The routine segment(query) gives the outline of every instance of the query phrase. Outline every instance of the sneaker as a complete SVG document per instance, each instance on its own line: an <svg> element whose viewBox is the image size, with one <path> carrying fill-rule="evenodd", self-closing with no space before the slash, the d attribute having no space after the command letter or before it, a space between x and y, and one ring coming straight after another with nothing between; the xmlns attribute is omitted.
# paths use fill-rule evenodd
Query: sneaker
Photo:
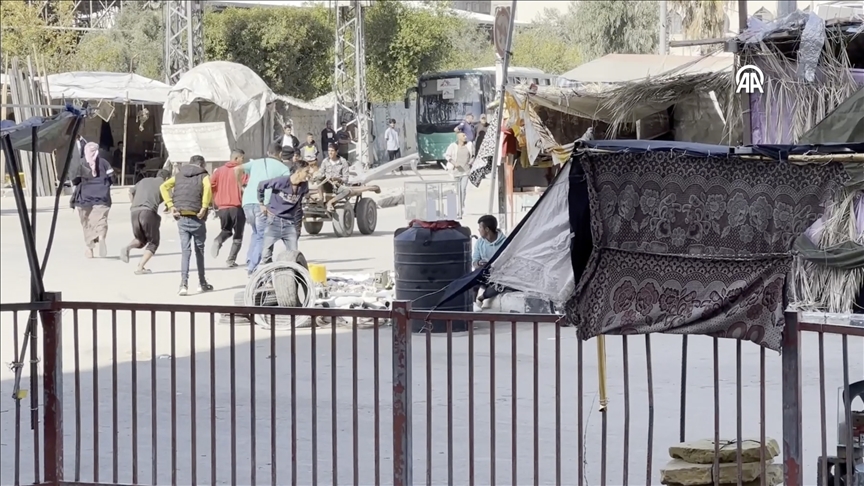
<svg viewBox="0 0 864 486"><path fill-rule="evenodd" d="M207 292L215 290L214 289L214 287L210 284L206 282L201 282L203 283L199 283L198 290L199 293Z"/></svg>
<svg viewBox="0 0 864 486"><path fill-rule="evenodd" d="M120 257L120 260L124 262L125 263L129 263L130 255L130 250L128 246L126 247L122 247L119 253Z"/></svg>
<svg viewBox="0 0 864 486"><path fill-rule="evenodd" d="M218 239L215 239L211 247L211 255L213 258L217 258L221 249L221 245Z"/></svg>
<svg viewBox="0 0 864 486"><path fill-rule="evenodd" d="M227 261L226 264L227 268L235 268L239 266L235 261Z"/></svg>
<svg viewBox="0 0 864 486"><path fill-rule="evenodd" d="M106 258L107 256L107 245L104 239L100 238L99 243L98 254L100 258Z"/></svg>
<svg viewBox="0 0 864 486"><path fill-rule="evenodd" d="M179 297L180 296L184 296L188 295L188 285L184 283L180 285L178 292Z"/></svg>

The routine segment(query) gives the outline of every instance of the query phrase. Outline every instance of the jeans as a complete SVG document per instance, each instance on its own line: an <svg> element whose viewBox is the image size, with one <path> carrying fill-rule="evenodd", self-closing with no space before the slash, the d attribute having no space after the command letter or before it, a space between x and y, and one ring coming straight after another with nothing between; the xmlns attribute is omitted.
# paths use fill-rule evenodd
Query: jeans
<svg viewBox="0 0 864 486"><path fill-rule="evenodd" d="M247 272L252 273L261 261L264 233L267 223L266 217L262 212L259 204L248 204L243 206L247 224L250 226L252 235L249 249L247 251Z"/></svg>
<svg viewBox="0 0 864 486"><path fill-rule="evenodd" d="M459 196L460 200L460 212L464 213L465 209L465 200L469 181L469 177L467 175L463 176L459 176L455 178L458 185Z"/></svg>
<svg viewBox="0 0 864 486"><path fill-rule="evenodd" d="M262 263L268 263L271 261L276 241L282 241L285 246L287 251L297 251L300 233L299 224L274 216L270 216L264 233Z"/></svg>
<svg viewBox="0 0 864 486"><path fill-rule="evenodd" d="M196 264L200 284L206 282L205 273L205 261L204 252L206 237L206 225L204 221L194 216L181 216L177 223L180 237L181 249L181 281L184 285L188 283L189 269L192 251L191 245L194 239Z"/></svg>

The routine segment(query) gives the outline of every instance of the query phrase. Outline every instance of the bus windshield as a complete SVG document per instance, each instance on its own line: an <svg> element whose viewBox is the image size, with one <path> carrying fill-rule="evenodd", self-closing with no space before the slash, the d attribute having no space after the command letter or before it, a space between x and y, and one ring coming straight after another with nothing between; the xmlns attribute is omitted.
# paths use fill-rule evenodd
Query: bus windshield
<svg viewBox="0 0 864 486"><path fill-rule="evenodd" d="M418 93L418 124L427 125L455 124L461 121L467 113L472 113L476 117L483 113L481 81L481 76L467 76L459 78L433 79L422 81Z"/></svg>

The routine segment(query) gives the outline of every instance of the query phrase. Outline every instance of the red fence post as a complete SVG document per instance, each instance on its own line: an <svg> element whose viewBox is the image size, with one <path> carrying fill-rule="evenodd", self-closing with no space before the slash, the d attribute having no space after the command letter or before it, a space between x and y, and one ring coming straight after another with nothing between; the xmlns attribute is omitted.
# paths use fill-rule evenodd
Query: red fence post
<svg viewBox="0 0 864 486"><path fill-rule="evenodd" d="M392 325L393 333L393 364L392 368L393 394L393 462L394 486L409 486L413 485L412 422L412 386L411 371L412 361L411 344L412 340L410 323L411 303L407 301L396 301L392 303L393 319Z"/></svg>
<svg viewBox="0 0 864 486"><path fill-rule="evenodd" d="M783 448L784 486L803 486L803 478L801 472L803 444L802 437L802 426L803 420L801 396L801 370L800 335L797 312L786 312L782 344L782 392L783 410L782 414L783 430Z"/></svg>
<svg viewBox="0 0 864 486"><path fill-rule="evenodd" d="M44 399L43 423L44 445L44 479L46 483L59 484L63 479L64 440L63 427L63 378L62 355L62 310L58 304L62 301L60 292L45 292L44 301L55 303L50 310L40 311L43 333L43 377Z"/></svg>

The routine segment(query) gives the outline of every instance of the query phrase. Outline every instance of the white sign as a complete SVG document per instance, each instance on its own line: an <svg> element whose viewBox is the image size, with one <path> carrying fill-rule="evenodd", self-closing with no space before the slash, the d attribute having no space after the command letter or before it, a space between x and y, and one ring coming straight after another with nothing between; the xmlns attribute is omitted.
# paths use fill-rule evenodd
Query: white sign
<svg viewBox="0 0 864 486"><path fill-rule="evenodd" d="M216 162L225 162L229 160L231 151L228 140L225 122L214 122L212 123L197 123L170 125L162 125L161 130L163 141L172 162L188 162L193 155L202 155L207 163Z"/></svg>
<svg viewBox="0 0 864 486"><path fill-rule="evenodd" d="M443 91L448 89L451 90L458 90L460 87L460 78L449 78L447 79L437 79L437 91Z"/></svg>
<svg viewBox="0 0 864 486"><path fill-rule="evenodd" d="M736 87L736 93L743 93L752 94L758 91L759 93L764 94L763 87L764 79L764 75L762 71L758 66L752 65L744 65L737 70L735 75Z"/></svg>
<svg viewBox="0 0 864 486"><path fill-rule="evenodd" d="M447 89L442 90L442 98L445 99L451 99L455 98L455 92L454 90L450 88L445 88Z"/></svg>

